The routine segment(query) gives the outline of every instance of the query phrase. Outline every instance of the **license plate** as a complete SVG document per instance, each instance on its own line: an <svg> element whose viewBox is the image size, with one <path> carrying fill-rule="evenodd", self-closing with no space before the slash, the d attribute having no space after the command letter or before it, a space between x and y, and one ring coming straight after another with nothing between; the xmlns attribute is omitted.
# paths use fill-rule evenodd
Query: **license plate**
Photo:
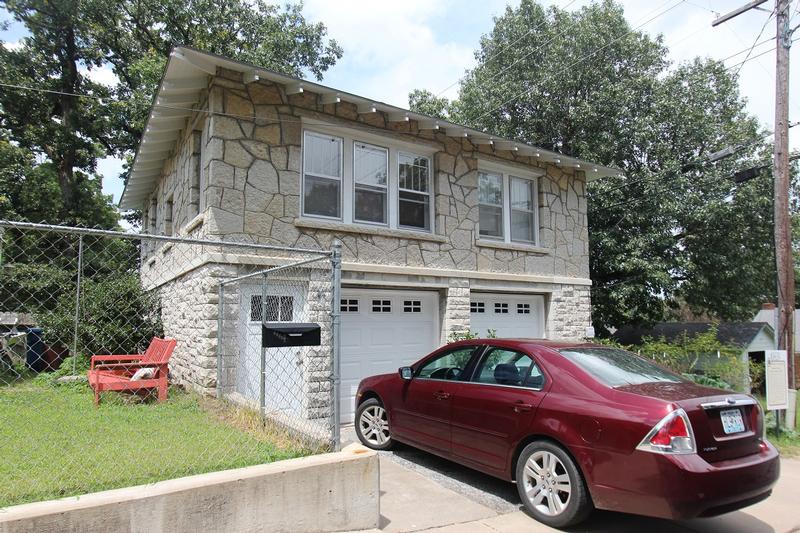
<svg viewBox="0 0 800 533"><path fill-rule="evenodd" d="M745 429L741 412L739 409L733 409L729 410L720 411L720 416L725 434L730 434L743 432Z"/></svg>

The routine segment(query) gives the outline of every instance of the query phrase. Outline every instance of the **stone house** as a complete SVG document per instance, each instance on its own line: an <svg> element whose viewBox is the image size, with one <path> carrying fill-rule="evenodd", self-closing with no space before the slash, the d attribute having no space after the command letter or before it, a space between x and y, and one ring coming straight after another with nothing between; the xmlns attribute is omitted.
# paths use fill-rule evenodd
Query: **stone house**
<svg viewBox="0 0 800 533"><path fill-rule="evenodd" d="M591 330L586 183L619 171L405 110L318 84L181 46L172 52L119 206L142 210L145 232L330 250L334 238L343 242L341 368L342 420L353 420L352 397L361 377L392 371L443 344L454 333L471 331L485 337L491 329L499 336L562 338L582 338ZM241 273L245 265L233 256L194 258L190 265L171 264L169 277L161 263L172 261L155 250L145 250L145 270L159 271L157 284L178 293L163 302L164 326L180 339L173 375L182 382L211 393L215 386L216 279Z"/></svg>

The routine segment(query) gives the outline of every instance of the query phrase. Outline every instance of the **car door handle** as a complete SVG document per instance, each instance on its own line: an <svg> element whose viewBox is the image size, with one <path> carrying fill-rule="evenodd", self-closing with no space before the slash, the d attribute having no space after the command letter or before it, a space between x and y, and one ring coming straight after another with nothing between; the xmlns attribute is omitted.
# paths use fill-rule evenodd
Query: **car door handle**
<svg viewBox="0 0 800 533"><path fill-rule="evenodd" d="M514 411L518 413L521 412L527 412L531 411L533 406L530 404L523 403L522 401L518 401L513 404Z"/></svg>
<svg viewBox="0 0 800 533"><path fill-rule="evenodd" d="M441 400L448 399L451 395L452 394L442 391L438 391L433 394L436 399Z"/></svg>

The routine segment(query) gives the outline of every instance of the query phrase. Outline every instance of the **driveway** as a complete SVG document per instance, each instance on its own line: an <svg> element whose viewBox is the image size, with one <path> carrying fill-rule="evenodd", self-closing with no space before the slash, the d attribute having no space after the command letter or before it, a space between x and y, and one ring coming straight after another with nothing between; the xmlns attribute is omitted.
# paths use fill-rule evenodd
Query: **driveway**
<svg viewBox="0 0 800 533"><path fill-rule="evenodd" d="M410 531L473 532L556 531L535 521L523 511L514 485L491 477L407 446L401 445L391 452L380 452L381 470L381 531L390 532ZM756 505L718 517L678 522L596 510L585 523L569 531L601 533L639 533L644 530L650 533L756 533L800 531L800 515L797 511L797 496L800 492L800 459L782 459L780 479L771 497ZM351 430L343 432L343 437L355 437Z"/></svg>

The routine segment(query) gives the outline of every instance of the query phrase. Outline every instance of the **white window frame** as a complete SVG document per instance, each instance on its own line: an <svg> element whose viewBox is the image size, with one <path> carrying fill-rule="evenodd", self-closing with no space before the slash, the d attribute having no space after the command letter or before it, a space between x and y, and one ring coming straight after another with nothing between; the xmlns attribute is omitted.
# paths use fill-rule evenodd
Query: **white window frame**
<svg viewBox="0 0 800 533"><path fill-rule="evenodd" d="M352 190L352 217L353 223L380 226L389 226L389 213L391 209L389 205L390 171L390 159L389 155L390 151L388 147L371 143L354 138L352 144L352 179L353 183ZM361 144L371 148L385 150L387 174L387 182L385 186L366 186L371 187L382 188L386 196L385 203L385 222L380 222L364 220L360 220L356 218L355 206L356 200L356 189L359 185L355 177L355 168L356 144Z"/></svg>
<svg viewBox="0 0 800 533"><path fill-rule="evenodd" d="M413 231L432 232L434 221L434 215L433 211L434 201L432 189L432 179L433 170L431 157L403 150L399 150L396 155L397 162L396 166L397 180L397 228ZM400 195L401 192L423 195L428 196L429 228L422 228L413 226L401 225L399 221L400 204L401 200ZM410 189L401 188L399 181L400 155L413 158L420 157L427 159L428 163L427 192L422 192Z"/></svg>
<svg viewBox="0 0 800 533"><path fill-rule="evenodd" d="M498 163L480 160L478 164L478 171L491 174L498 174L502 176L503 212L503 237L497 237L479 234L479 238L498 242L511 243L534 246L539 246L540 241L539 228L540 223L539 188L539 178L546 173L532 169L525 169L515 166L498 164ZM534 241L512 239L511 232L512 209L511 196L511 178L530 181L533 185L534 221Z"/></svg>
<svg viewBox="0 0 800 533"><path fill-rule="evenodd" d="M304 129L302 137L301 164L302 169L301 176L301 194L300 198L301 206L301 212L304 217L310 217L331 220L342 220L345 212L344 199L345 182L344 177L347 169L346 160L346 146L345 139L340 136L326 132L309 129ZM340 176L332 176L320 174L310 174L314 177L339 181L339 197L338 199L339 217L332 217L324 215L305 213L305 187L306 179L305 159L306 135L328 138L332 137L340 141L340 157L339 166ZM350 169L351 180L352 182L352 168Z"/></svg>
<svg viewBox="0 0 800 533"><path fill-rule="evenodd" d="M335 220L347 224L370 227L379 227L428 234L435 234L435 208L433 156L440 148L428 143L414 143L401 141L356 129L315 123L304 127L302 136L303 142L301 149L301 216L306 219ZM305 213L305 133L336 137L342 140L342 176L340 196L340 218ZM372 145L388 150L388 183L387 198L388 224L372 222L355 220L355 193L353 169L353 156L356 142ZM426 229L399 225L399 153L427 158L429 167L428 187L430 227Z"/></svg>

